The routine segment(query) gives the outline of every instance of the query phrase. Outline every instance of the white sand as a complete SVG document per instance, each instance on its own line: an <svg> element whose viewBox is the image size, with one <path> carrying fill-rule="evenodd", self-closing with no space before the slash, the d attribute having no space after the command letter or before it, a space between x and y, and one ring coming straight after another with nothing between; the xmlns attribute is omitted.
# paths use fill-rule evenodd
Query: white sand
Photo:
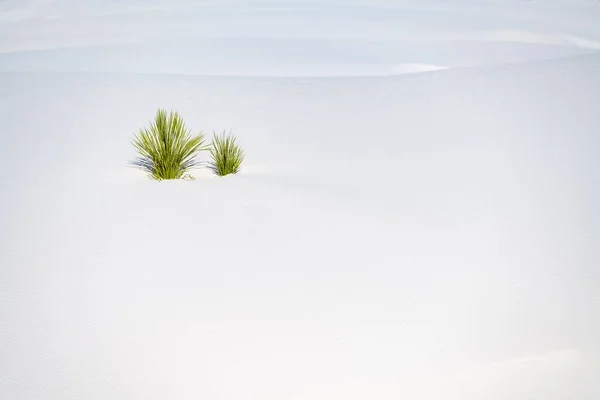
<svg viewBox="0 0 600 400"><path fill-rule="evenodd" d="M159 1L102 2L98 1L0 1L0 194L0 398L13 400L294 399L594 400L600 398L600 213L600 52L600 3L589 1L380 1L217 2ZM199 170L195 181L154 182L126 164L135 157L130 141L135 131L149 121L158 106L178 109L191 127L209 132L232 128L249 154L241 174L221 179Z"/></svg>

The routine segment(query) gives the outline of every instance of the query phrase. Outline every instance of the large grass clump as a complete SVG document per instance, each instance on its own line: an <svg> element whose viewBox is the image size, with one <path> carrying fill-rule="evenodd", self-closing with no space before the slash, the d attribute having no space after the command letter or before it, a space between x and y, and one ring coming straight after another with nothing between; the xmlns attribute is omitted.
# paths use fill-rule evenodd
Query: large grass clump
<svg viewBox="0 0 600 400"><path fill-rule="evenodd" d="M214 173L219 176L224 176L230 174L236 174L240 169L240 167L244 159L244 152L241 147L237 144L237 138L231 134L227 134L224 132L221 136L213 135L213 140L210 149L211 160L209 164Z"/></svg>
<svg viewBox="0 0 600 400"><path fill-rule="evenodd" d="M140 156L134 163L148 172L149 176L157 180L189 178L188 170L197 164L195 158L198 152L207 149L204 145L204 135L201 133L194 135L187 129L181 116L176 112L159 109L149 127L140 130L139 134L134 137L133 144Z"/></svg>

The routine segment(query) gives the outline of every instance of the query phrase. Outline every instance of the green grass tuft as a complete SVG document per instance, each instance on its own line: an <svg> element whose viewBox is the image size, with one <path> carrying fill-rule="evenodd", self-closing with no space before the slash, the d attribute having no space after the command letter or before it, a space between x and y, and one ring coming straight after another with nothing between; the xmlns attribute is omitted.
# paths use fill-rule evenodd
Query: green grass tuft
<svg viewBox="0 0 600 400"><path fill-rule="evenodd" d="M134 139L133 144L140 156L133 164L148 172L149 176L157 180L178 179L189 177L188 170L197 164L195 158L198 152L207 149L204 145L204 134L193 135L185 126L183 120L177 112L159 109L149 128L141 129Z"/></svg>
<svg viewBox="0 0 600 400"><path fill-rule="evenodd" d="M244 159L244 152L240 146L236 142L237 138L231 134L226 134L225 132L220 136L213 134L212 144L210 147L210 152L212 160L209 164L214 173L219 176L224 176L230 174L237 174Z"/></svg>

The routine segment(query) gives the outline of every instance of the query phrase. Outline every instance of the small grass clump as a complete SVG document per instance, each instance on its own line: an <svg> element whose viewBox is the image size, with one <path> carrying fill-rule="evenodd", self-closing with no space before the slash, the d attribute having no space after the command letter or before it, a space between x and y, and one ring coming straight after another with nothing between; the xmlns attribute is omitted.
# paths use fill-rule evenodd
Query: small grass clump
<svg viewBox="0 0 600 400"><path fill-rule="evenodd" d="M189 169L198 164L195 159L197 152L208 149L204 145L204 135L201 133L194 135L187 129L181 116L176 112L159 109L149 128L141 129L134 139L133 144L140 156L133 164L148 172L149 176L157 180L192 178L188 173Z"/></svg>
<svg viewBox="0 0 600 400"><path fill-rule="evenodd" d="M219 176L224 176L230 174L237 174L244 159L244 152L240 146L236 143L237 139L232 133L226 134L225 132L220 136L213 134L212 144L210 147L211 162L209 164L214 173Z"/></svg>

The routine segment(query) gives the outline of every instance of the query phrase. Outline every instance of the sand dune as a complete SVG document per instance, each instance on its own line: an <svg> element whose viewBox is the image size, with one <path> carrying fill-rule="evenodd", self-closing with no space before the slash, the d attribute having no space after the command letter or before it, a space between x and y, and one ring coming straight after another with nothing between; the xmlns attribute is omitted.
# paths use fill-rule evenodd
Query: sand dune
<svg viewBox="0 0 600 400"><path fill-rule="evenodd" d="M2 121L0 223L0 398L21 399L391 399L596 400L600 394L599 252L600 224L596 206L600 197L599 139L600 55L595 46L600 36L588 22L600 13L598 4L532 1L523 6L464 2L351 2L248 2L113 3L105 9L95 2L75 7L67 1L18 3L0 2L0 115ZM135 157L130 141L134 132L149 120L157 107L176 108L198 131L233 129L249 155L240 174L222 179L197 169L195 181L153 182L127 164ZM237 32L210 30L203 22L225 23L234 14ZM434 24L449 34L445 39L427 31ZM70 30L80 22L82 35Z"/></svg>

